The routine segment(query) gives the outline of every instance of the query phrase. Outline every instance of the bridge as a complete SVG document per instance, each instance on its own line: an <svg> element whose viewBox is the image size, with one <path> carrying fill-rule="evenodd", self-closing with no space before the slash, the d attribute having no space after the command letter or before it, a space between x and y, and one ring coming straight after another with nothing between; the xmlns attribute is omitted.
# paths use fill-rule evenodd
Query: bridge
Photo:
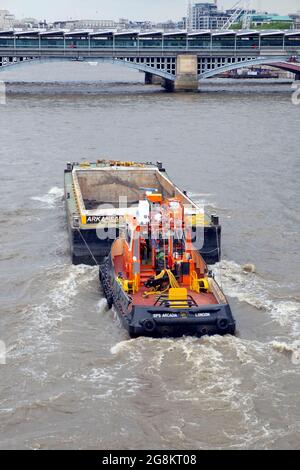
<svg viewBox="0 0 300 470"><path fill-rule="evenodd" d="M231 30L221 31L200 31L196 32L178 31L171 32L151 31L144 32L132 31L95 31L74 31L68 32L61 30L51 31L0 31L0 68L28 61L57 60L106 61L127 66L145 72L146 83L154 83L157 76L167 90L193 91L198 89L199 80L209 78L232 70L255 65L269 65L294 73L297 80L300 80L300 30L263 30L235 31Z"/></svg>

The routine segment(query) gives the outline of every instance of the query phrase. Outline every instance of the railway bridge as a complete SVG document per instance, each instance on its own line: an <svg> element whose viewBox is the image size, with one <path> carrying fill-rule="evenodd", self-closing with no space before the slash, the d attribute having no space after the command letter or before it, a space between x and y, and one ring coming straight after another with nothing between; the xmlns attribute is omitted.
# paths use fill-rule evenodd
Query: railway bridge
<svg viewBox="0 0 300 470"><path fill-rule="evenodd" d="M294 73L296 79L300 81L300 30L230 31L201 31L195 32L179 31L164 33L160 31L145 32L131 31L116 32L112 31L76 31L66 32L62 30L52 31L28 31L22 32L0 31L0 69L29 61L61 60L110 62L127 66L145 72L146 83L153 83L158 78L166 89L174 91L194 91L198 89L199 80L209 78L233 70L256 65L269 65Z"/></svg>

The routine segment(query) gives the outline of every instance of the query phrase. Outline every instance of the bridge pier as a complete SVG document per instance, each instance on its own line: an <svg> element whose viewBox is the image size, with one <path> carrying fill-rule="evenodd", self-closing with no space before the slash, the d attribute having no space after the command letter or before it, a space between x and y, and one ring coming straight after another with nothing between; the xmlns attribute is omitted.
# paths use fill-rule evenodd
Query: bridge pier
<svg viewBox="0 0 300 470"><path fill-rule="evenodd" d="M300 73L295 73L295 81L300 81Z"/></svg>
<svg viewBox="0 0 300 470"><path fill-rule="evenodd" d="M189 92L187 91L196 92L198 89L198 60L197 55L187 54L181 54L177 56L176 67L176 76L175 81L165 80L164 85L163 85L168 91L183 92Z"/></svg>
<svg viewBox="0 0 300 470"><path fill-rule="evenodd" d="M165 88L166 91L170 92L174 92L175 88L174 87L174 81L166 79L163 79L162 82L162 87Z"/></svg>
<svg viewBox="0 0 300 470"><path fill-rule="evenodd" d="M163 79L160 77L149 72L146 72L145 75L145 85L162 85Z"/></svg>

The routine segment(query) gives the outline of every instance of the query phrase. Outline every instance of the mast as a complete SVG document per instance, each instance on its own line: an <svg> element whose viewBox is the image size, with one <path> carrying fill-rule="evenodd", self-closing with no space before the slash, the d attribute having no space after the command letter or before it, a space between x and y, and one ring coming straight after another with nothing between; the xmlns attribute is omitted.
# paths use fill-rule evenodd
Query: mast
<svg viewBox="0 0 300 470"><path fill-rule="evenodd" d="M252 0L238 0L236 4L232 7L233 13L221 29L223 30L227 30L231 28L231 26L239 20L242 20L242 29L249 29L251 25L251 14L250 7L251 9Z"/></svg>

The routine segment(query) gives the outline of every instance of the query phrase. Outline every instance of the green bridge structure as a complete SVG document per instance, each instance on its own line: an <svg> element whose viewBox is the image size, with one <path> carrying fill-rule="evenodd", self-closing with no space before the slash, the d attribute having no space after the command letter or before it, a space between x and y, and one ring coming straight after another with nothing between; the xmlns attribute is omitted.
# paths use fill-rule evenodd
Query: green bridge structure
<svg viewBox="0 0 300 470"><path fill-rule="evenodd" d="M142 32L134 31L75 31L67 32L62 30L36 31L0 31L0 69L30 61L61 60L110 62L133 68L145 73L145 83L160 82L169 91L197 91L199 84L199 80L213 77L225 72L257 65L269 65L295 74L295 79L300 81L300 30L250 30L198 31L194 32L180 31L169 32L153 31Z"/></svg>

